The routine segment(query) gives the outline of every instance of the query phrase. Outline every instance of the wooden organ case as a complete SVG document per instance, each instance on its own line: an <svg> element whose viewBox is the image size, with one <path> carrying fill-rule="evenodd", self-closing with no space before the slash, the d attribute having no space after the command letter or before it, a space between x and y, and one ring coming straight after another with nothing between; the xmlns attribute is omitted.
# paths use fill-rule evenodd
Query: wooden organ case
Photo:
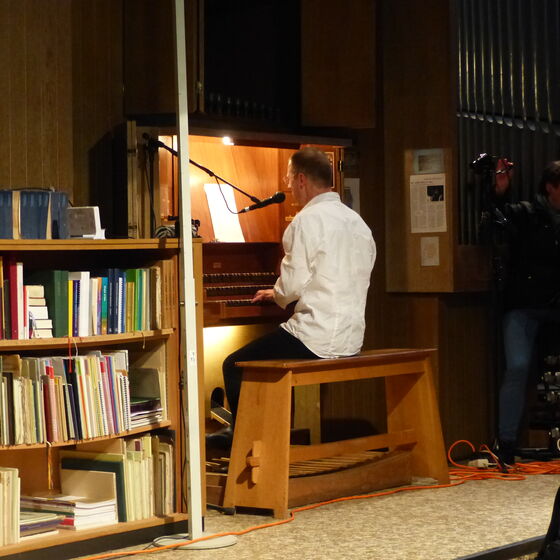
<svg viewBox="0 0 560 560"><path fill-rule="evenodd" d="M324 150L332 158L336 190L342 193L342 173L343 141L333 146L322 141L314 142L304 141L300 138L256 140L239 140L233 136L234 145L225 145L221 137L190 135L189 140L190 158L244 191L262 200L281 190L287 196L283 204L276 204L238 215L245 242L224 242L216 239L209 206L204 186L217 181L193 164L190 168L192 217L200 221L199 234L203 238L202 259L203 286L205 407L207 418L210 413L212 399L223 392L221 365L226 356L251 340L273 329L290 316L288 312L273 304L256 305L249 303L257 289L272 288L278 275L280 262L283 255L281 242L283 231L295 215L298 209L284 181L290 156L303 145L314 145ZM159 150L159 213L161 218L176 213L177 197L176 163L169 153ZM237 211L251 204L250 199L234 189L235 202ZM175 138L160 134L159 139L171 146Z"/></svg>

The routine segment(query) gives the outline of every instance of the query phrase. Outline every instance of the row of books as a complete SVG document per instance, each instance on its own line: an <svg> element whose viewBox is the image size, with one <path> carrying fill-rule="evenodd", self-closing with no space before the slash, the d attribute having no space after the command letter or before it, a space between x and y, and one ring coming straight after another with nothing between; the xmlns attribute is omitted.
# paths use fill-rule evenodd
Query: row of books
<svg viewBox="0 0 560 560"><path fill-rule="evenodd" d="M61 493L46 492L21 497L21 509L53 513L65 516L60 522L59 528L75 530L119 522L132 521L171 514L175 508L173 455L174 451L174 432L167 430L161 430L152 434L80 444L74 449L64 449L60 451L60 471Z"/></svg>
<svg viewBox="0 0 560 560"><path fill-rule="evenodd" d="M175 510L174 433L169 430L160 430L152 434L83 444L60 452L60 491L52 490L21 495L21 483L17 468L0 467L0 515L3 522L0 531L0 546L14 544L23 539L48 536L61 530L78 530L111 525L117 522L133 521L171 514Z"/></svg>
<svg viewBox="0 0 560 560"><path fill-rule="evenodd" d="M0 190L0 239L68 239L68 223L67 210L69 202L67 193L41 189L23 189L19 190Z"/></svg>
<svg viewBox="0 0 560 560"><path fill-rule="evenodd" d="M12 445L65 442L71 440L82 440L124 433L132 428L150 425L166 419L167 411L164 371L157 368L134 368L129 372L128 351L123 349L110 352L93 351L79 356L21 357L17 354L0 356L0 445Z"/></svg>
<svg viewBox="0 0 560 560"><path fill-rule="evenodd" d="M2 519L2 523L0 527L0 546L16 543L19 541L19 525L20 503L19 499L20 493L20 481L18 469L6 467L0 467L0 519Z"/></svg>
<svg viewBox="0 0 560 560"><path fill-rule="evenodd" d="M129 269L109 268L98 272L54 270L24 271L24 265L13 258L0 256L0 339L25 339L39 337L85 336L123 333L162 328L162 290L161 269L157 266L147 268Z"/></svg>

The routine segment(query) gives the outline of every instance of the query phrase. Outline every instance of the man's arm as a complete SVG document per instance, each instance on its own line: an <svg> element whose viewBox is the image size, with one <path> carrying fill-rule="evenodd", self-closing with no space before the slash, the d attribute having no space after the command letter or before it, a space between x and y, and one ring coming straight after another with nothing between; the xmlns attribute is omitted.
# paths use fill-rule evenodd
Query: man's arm
<svg viewBox="0 0 560 560"><path fill-rule="evenodd" d="M311 276L308 253L314 254L314 250L311 247L311 237L310 226L309 222L304 236L303 225L300 218L297 222L293 222L286 231L283 241L285 254L281 264L281 273L274 287L274 299L277 304L284 309L291 303L297 301L300 297L303 290L309 281Z"/></svg>

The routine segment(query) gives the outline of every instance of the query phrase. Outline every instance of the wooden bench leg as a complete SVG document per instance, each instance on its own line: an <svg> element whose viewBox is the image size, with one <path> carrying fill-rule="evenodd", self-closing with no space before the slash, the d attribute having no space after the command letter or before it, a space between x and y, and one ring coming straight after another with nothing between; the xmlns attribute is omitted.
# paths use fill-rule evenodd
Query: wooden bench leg
<svg viewBox="0 0 560 560"><path fill-rule="evenodd" d="M428 358L420 362L419 373L389 377L385 378L386 390L388 432L410 428L414 428L417 436L417 442L412 451L412 476L432 477L442 483L449 483L449 475L441 427L439 411L432 378L432 374L430 362Z"/></svg>
<svg viewBox="0 0 560 560"><path fill-rule="evenodd" d="M224 500L224 508L231 508L237 506L272 509L275 518L284 518L288 516L289 439L290 431L291 399L291 372L265 371L252 371L247 368L244 372Z"/></svg>

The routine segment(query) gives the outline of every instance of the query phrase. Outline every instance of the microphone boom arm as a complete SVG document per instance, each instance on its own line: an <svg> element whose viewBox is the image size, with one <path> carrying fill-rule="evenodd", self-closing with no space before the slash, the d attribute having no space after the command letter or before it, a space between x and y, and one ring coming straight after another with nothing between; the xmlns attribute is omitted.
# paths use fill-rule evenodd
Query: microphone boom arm
<svg viewBox="0 0 560 560"><path fill-rule="evenodd" d="M203 171L211 177L215 178L219 181L228 185L242 194L248 197L252 202L257 203L262 201L258 198L249 194L216 174L211 170L190 159L189 158L189 163ZM143 133L142 137L147 141L147 149L155 151L159 148L162 148L166 150L176 157L179 156L178 152L160 141L152 137L148 133Z"/></svg>

